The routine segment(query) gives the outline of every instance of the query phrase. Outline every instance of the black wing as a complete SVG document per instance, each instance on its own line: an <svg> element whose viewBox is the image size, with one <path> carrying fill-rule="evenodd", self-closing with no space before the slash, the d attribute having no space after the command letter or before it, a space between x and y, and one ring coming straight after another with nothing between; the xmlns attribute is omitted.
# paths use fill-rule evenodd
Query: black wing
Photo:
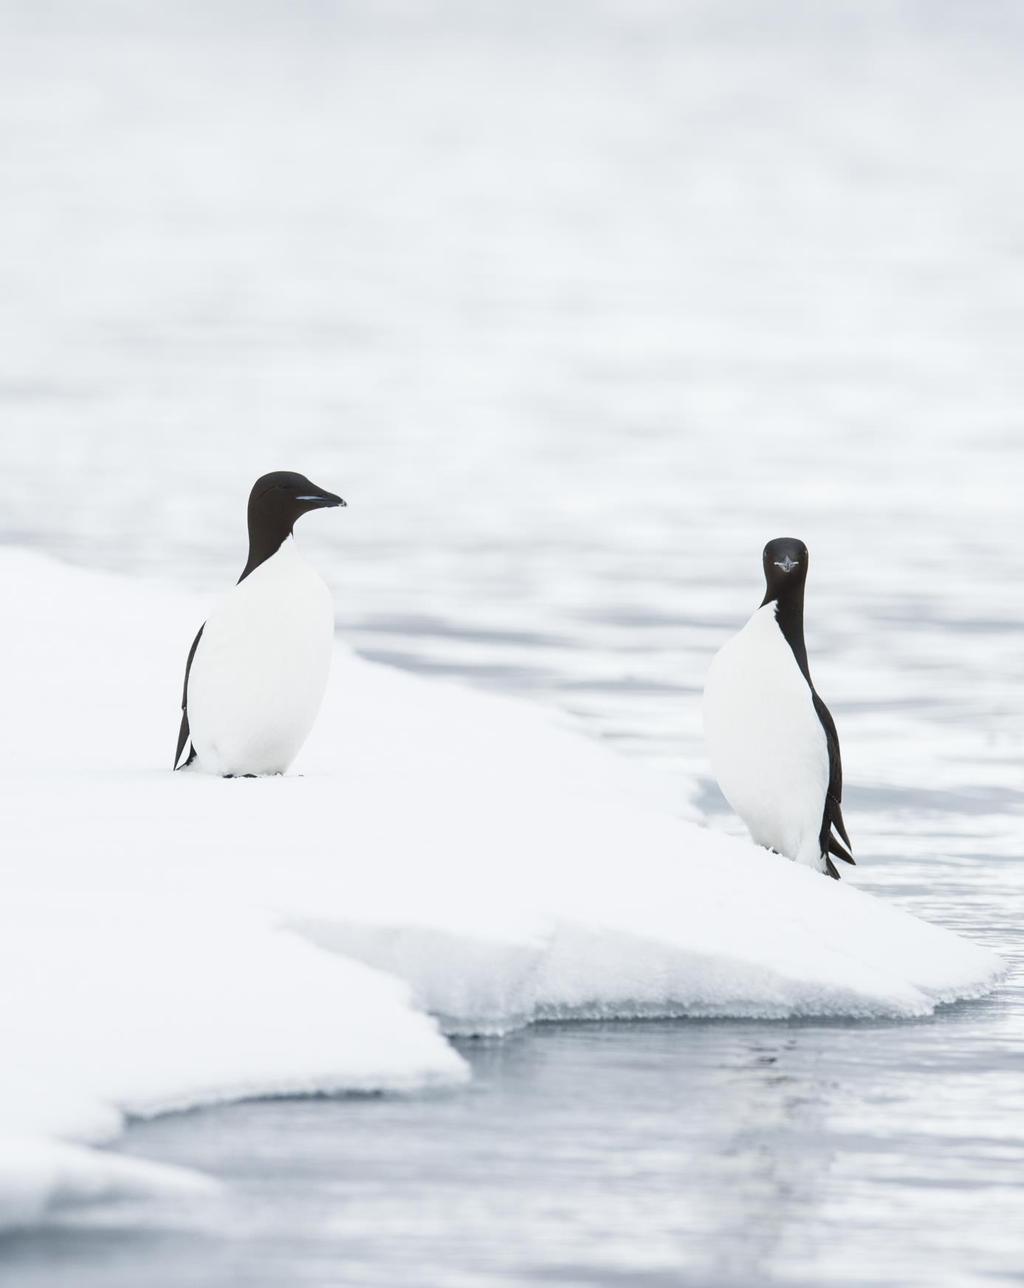
<svg viewBox="0 0 1024 1288"><path fill-rule="evenodd" d="M842 791L842 767L838 735L834 721L827 707L815 691L813 695L814 706L826 735L829 760L829 781L823 813L819 842L829 875L838 879L840 875L828 855L833 855L848 863L855 864L851 851L852 847L843 819L841 807ZM833 828L839 837L833 835Z"/></svg>
<svg viewBox="0 0 1024 1288"><path fill-rule="evenodd" d="M195 748L190 744L190 731L187 708L188 686L189 675L196 651L205 627L205 622L192 644L188 655L185 672L181 705L182 715L176 751L173 766L174 771L192 763L196 756ZM182 763L182 756L187 742L189 745L188 757Z"/></svg>

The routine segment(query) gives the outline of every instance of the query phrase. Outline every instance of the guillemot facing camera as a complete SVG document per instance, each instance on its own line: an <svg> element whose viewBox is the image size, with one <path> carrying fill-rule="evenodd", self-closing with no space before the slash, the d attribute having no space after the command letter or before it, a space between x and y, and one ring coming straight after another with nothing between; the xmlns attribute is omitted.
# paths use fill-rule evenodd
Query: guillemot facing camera
<svg viewBox="0 0 1024 1288"><path fill-rule="evenodd" d="M298 555L292 534L295 521L310 510L346 505L341 498L314 485L300 473L276 472L257 479L248 501L249 556L239 580L200 629L187 658L182 703L182 717L174 764L176 770L198 758L199 768L230 777L284 773L312 729L326 687L333 647L334 616L330 593L320 576Z"/></svg>
<svg viewBox="0 0 1024 1288"><path fill-rule="evenodd" d="M842 771L838 738L833 718L814 688L809 670L803 627L804 592L808 567L808 548L798 540L785 538L769 541L762 556L767 588L761 605L740 632L724 645L712 662L704 689L704 730L710 761L722 792L758 844L838 879L839 874L829 855L854 863L841 811Z"/></svg>

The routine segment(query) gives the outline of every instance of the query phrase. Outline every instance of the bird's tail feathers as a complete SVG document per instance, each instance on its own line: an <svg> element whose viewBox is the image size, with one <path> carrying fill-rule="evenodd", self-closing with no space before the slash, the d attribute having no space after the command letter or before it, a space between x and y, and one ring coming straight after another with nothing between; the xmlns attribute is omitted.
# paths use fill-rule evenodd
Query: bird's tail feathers
<svg viewBox="0 0 1024 1288"><path fill-rule="evenodd" d="M854 866L855 860L852 854L852 846L843 819L839 800L829 792L826 799L821 838L822 857L825 863L828 874L839 880L839 872L829 856L831 855Z"/></svg>
<svg viewBox="0 0 1024 1288"><path fill-rule="evenodd" d="M183 712L177 745L172 769L177 770L189 766L196 757L196 752L190 738L190 730L187 712ZM187 745L188 751L187 757L182 759Z"/></svg>
<svg viewBox="0 0 1024 1288"><path fill-rule="evenodd" d="M828 838L828 843L827 848L829 853L842 860L851 864L855 864L855 859L842 843L834 836L830 834Z"/></svg>
<svg viewBox="0 0 1024 1288"><path fill-rule="evenodd" d="M831 793L828 793L826 800L825 816L828 824L835 829L839 836L848 848L852 851L852 845L844 823L839 799ZM852 858L848 861L853 862Z"/></svg>

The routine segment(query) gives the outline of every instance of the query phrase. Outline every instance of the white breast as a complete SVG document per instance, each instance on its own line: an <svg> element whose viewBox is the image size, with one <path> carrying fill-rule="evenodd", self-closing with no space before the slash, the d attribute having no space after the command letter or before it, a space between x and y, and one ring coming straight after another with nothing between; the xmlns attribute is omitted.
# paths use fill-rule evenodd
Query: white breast
<svg viewBox="0 0 1024 1288"><path fill-rule="evenodd" d="M187 703L192 740L202 769L221 774L280 774L288 768L312 728L324 694L333 650L333 609L329 591L319 575L299 557L292 539L287 539L280 550L229 592L207 619L189 675Z"/></svg>
<svg viewBox="0 0 1024 1288"><path fill-rule="evenodd" d="M704 688L704 731L710 762L723 794L746 825L756 843L824 871L819 838L829 777L828 749L824 731L814 708L811 691L777 622L774 602L760 608L714 658Z"/></svg>

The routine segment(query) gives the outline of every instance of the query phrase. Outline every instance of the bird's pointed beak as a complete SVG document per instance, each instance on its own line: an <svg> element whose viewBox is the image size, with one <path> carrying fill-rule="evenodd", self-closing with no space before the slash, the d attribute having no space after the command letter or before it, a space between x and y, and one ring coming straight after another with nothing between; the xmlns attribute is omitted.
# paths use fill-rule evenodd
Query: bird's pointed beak
<svg viewBox="0 0 1024 1288"><path fill-rule="evenodd" d="M325 491L321 491L314 494L299 496L297 500L308 505L312 508L346 507L347 503L338 495Z"/></svg>
<svg viewBox="0 0 1024 1288"><path fill-rule="evenodd" d="M788 573L799 566L799 561L793 559L787 555L781 560L775 562L775 566L781 569L784 573Z"/></svg>

